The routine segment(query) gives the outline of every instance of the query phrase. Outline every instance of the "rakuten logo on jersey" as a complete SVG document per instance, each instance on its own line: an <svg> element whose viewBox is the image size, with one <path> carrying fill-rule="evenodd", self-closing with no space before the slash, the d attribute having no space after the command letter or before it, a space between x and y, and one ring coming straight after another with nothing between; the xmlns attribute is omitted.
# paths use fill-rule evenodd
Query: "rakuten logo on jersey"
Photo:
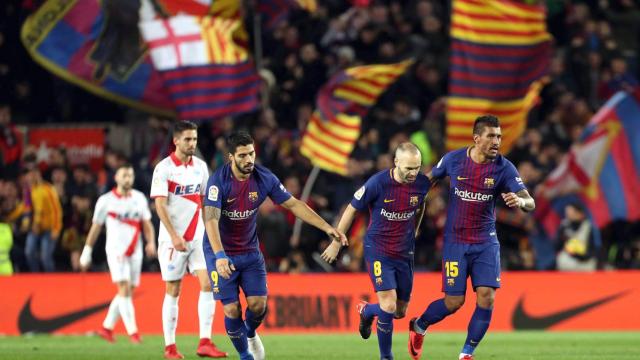
<svg viewBox="0 0 640 360"><path fill-rule="evenodd" d="M467 190L460 190L455 186L454 191L455 193L461 200L471 202L483 202L490 201L494 198L492 194L485 194L478 192L471 192Z"/></svg>
<svg viewBox="0 0 640 360"><path fill-rule="evenodd" d="M246 219L250 217L257 212L258 208L255 209L242 211L234 210L230 211L226 210L222 210L222 214L223 216L227 216L230 220L242 220Z"/></svg>
<svg viewBox="0 0 640 360"><path fill-rule="evenodd" d="M409 219L414 215L415 211L405 212L389 212L382 208L380 214L390 221L404 221Z"/></svg>

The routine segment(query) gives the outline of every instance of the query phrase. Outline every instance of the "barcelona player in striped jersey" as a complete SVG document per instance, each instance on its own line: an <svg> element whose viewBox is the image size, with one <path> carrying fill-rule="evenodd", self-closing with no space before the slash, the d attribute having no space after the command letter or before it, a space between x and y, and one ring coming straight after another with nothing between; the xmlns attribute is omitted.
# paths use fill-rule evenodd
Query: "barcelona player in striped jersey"
<svg viewBox="0 0 640 360"><path fill-rule="evenodd" d="M253 139L248 133L240 131L231 135L228 139L229 163L217 169L208 181L205 202L205 224L206 230L203 247L214 298L222 302L225 316L225 327L231 341L238 352L241 360L265 360L264 347L256 331L267 314L267 287L265 261L259 247L256 225L259 207L268 197L276 203L291 211L297 217L321 230L340 243L347 243L346 237L335 229L303 202L291 195L272 172L265 167L255 164L256 156ZM244 322L242 318L242 310L239 300L239 289L243 291L247 304Z"/></svg>
<svg viewBox="0 0 640 360"><path fill-rule="evenodd" d="M393 359L391 348L394 318L399 319L405 316L412 289L413 279L413 262L415 238L424 211L425 197L430 187L429 179L420 172L421 166L421 154L414 144L407 142L399 145L395 153L395 167L376 173L357 191L341 217L337 231L345 232L350 227L356 212L370 209L371 220L364 240L364 254L368 272L378 299L378 304L370 304L363 301L358 304L357 309L360 315L360 334L365 339L369 338L373 321L377 316L377 334L381 359ZM334 262L341 246L338 241L333 241L321 256L328 262Z"/></svg>
<svg viewBox="0 0 640 360"><path fill-rule="evenodd" d="M491 115L483 115L475 120L473 131L474 145L447 153L427 176L434 182L447 176L450 178L449 204L445 228L443 251L442 289L445 294L443 298L433 301L421 316L410 321L409 353L413 360L421 357L424 335L428 327L440 321L460 308L465 302L467 277L471 277L472 288L476 293L476 307L468 326L468 334L458 359L472 360L474 351L488 329L491 319L496 289L500 287L500 249L495 226L495 204L500 196L509 208L519 208L525 211L532 211L535 207L534 199L530 196L514 165L498 153L501 140L501 130L498 118Z"/></svg>

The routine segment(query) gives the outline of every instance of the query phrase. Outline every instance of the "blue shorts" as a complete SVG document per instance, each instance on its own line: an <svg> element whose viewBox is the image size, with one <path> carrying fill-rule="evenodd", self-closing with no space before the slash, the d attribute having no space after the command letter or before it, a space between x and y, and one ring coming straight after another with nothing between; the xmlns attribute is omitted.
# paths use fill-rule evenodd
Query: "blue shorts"
<svg viewBox="0 0 640 360"><path fill-rule="evenodd" d="M459 242L449 241L445 240L443 248L442 279L442 291L449 295L463 295L466 293L467 277L470 276L474 292L477 287L481 286L495 288L500 288L500 246L498 242L490 242L475 244L468 244Z"/></svg>
<svg viewBox="0 0 640 360"><path fill-rule="evenodd" d="M413 259L394 259L378 255L370 255L365 252L365 260L368 272L375 292L395 289L396 291L398 300L409 302L413 284Z"/></svg>
<svg viewBox="0 0 640 360"><path fill-rule="evenodd" d="M239 289L241 288L245 296L267 296L267 275L264 258L260 251L253 251L245 254L228 256L235 268L228 280L218 275L215 265L215 257L209 252L205 251L205 259L215 301L219 300L225 305L239 301Z"/></svg>

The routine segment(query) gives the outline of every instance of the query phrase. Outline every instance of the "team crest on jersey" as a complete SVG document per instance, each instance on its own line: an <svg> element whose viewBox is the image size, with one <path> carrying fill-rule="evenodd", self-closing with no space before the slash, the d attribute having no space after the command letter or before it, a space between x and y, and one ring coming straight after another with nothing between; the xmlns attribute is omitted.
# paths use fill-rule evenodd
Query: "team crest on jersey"
<svg viewBox="0 0 640 360"><path fill-rule="evenodd" d="M410 198L409 202L410 206L415 206L417 205L419 201L419 197L417 196L410 196Z"/></svg>
<svg viewBox="0 0 640 360"><path fill-rule="evenodd" d="M495 186L495 180L492 178L485 178L484 181L484 186L488 188L491 188Z"/></svg>
<svg viewBox="0 0 640 360"><path fill-rule="evenodd" d="M258 198L258 192L249 192L248 199L249 197L249 200L253 202L257 200Z"/></svg>
<svg viewBox="0 0 640 360"><path fill-rule="evenodd" d="M217 294L219 293L219 287L214 287L213 290L214 293Z"/></svg>
<svg viewBox="0 0 640 360"><path fill-rule="evenodd" d="M376 280L375 281L377 286L381 286L383 283L383 281L381 277L376 277Z"/></svg>
<svg viewBox="0 0 640 360"><path fill-rule="evenodd" d="M451 278L447 279L447 285L450 286L454 286L455 284L455 280L454 278Z"/></svg>

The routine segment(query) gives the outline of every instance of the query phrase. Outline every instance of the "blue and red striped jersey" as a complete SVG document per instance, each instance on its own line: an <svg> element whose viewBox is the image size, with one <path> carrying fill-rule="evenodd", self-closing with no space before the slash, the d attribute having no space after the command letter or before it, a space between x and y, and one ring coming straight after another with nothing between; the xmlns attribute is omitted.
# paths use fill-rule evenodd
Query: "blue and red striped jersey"
<svg viewBox="0 0 640 360"><path fill-rule="evenodd" d="M450 176L449 202L445 230L445 240L467 243L480 243L497 240L495 224L495 208L496 200L501 197L501 193L510 192L517 192L526 188L515 167L509 160L499 155L491 162L483 164L474 163L470 155L470 148L462 148L446 154L432 170L432 176L434 180Z"/></svg>
<svg viewBox="0 0 640 360"><path fill-rule="evenodd" d="M233 176L230 163L218 169L208 180L205 206L211 206L221 209L221 216L219 222L219 228L222 244L226 253L230 255L236 255L254 251L259 249L256 227L258 208L268 195L277 205L287 201L291 196L274 174L265 167L256 164L248 180L240 181ZM207 234L205 232L204 241L205 248L210 246Z"/></svg>
<svg viewBox="0 0 640 360"><path fill-rule="evenodd" d="M421 206L430 187L430 180L420 172L413 183L403 184L396 181L393 177L394 168L375 173L354 195L351 204L356 210L363 211L368 208L370 212L370 222L365 237L364 246L374 254L394 258L413 258L415 243L415 230L417 215L417 211Z"/></svg>

